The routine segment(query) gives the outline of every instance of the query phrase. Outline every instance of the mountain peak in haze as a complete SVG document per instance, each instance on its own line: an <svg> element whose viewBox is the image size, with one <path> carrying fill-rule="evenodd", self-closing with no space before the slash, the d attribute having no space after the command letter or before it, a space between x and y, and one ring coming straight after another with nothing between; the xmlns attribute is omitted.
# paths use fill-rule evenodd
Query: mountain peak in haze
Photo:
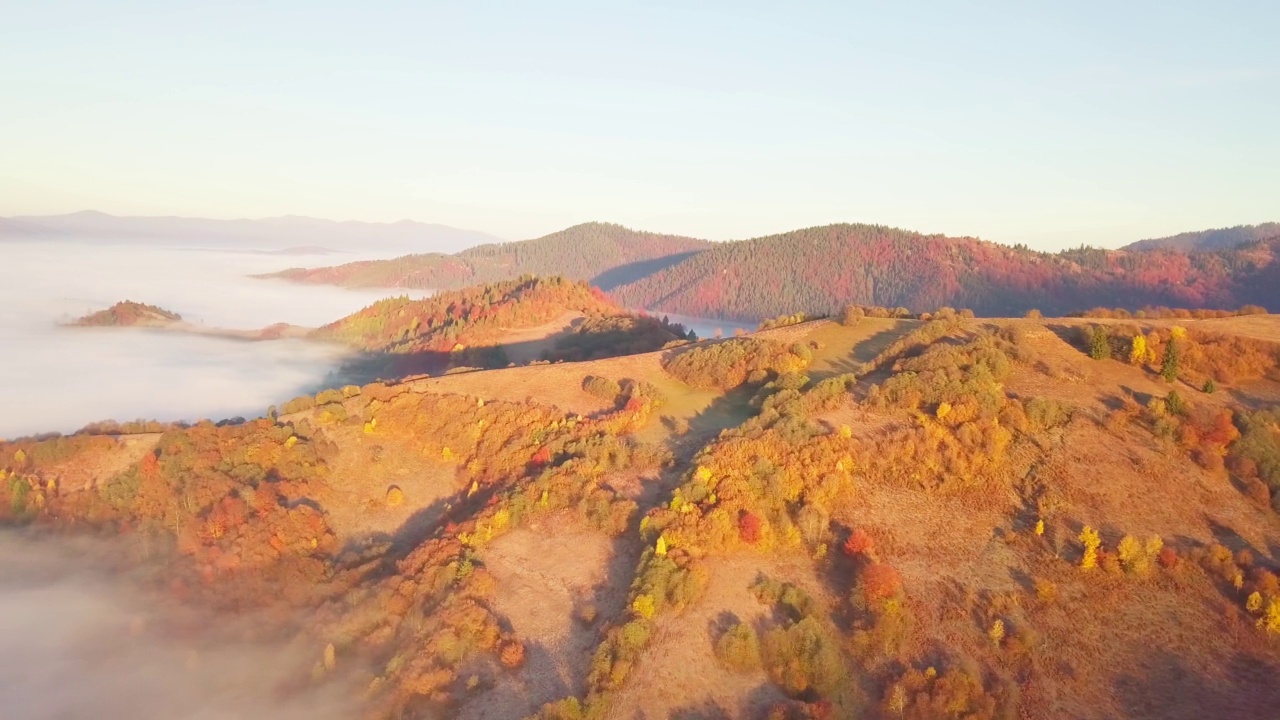
<svg viewBox="0 0 1280 720"><path fill-rule="evenodd" d="M320 246L347 251L420 252L454 252L477 245L498 242L502 239L483 232L409 220L386 223L329 220L295 215L256 219L211 219L170 216L162 217L113 216L95 209L60 215L0 218L0 240L29 239L52 239L121 242L143 242L150 245L189 245L193 242L232 249L280 250L300 246Z"/></svg>

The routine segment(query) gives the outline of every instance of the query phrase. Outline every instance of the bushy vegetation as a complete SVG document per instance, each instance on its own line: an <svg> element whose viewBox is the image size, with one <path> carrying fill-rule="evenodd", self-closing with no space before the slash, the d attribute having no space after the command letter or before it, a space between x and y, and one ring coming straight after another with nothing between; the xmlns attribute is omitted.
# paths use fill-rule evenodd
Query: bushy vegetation
<svg viewBox="0 0 1280 720"><path fill-rule="evenodd" d="M596 398L613 403L623 391L618 382L608 378L590 375L584 378L582 387L584 391Z"/></svg>
<svg viewBox="0 0 1280 720"><path fill-rule="evenodd" d="M1280 505L1274 498L1280 498L1280 409L1274 409L1241 412L1235 417L1240 430L1239 439L1230 446L1230 469L1246 483L1261 483L1266 487L1254 493L1269 491L1272 503L1276 503L1276 510L1280 513Z"/></svg>
<svg viewBox="0 0 1280 720"><path fill-rule="evenodd" d="M742 337L698 346L679 353L664 365L665 369L676 378L696 388L732 389L748 382L761 382L771 375L803 370L812 359L812 352L803 345L788 345L771 339L748 337Z"/></svg>
<svg viewBox="0 0 1280 720"><path fill-rule="evenodd" d="M818 318L801 313L793 313L763 320L758 324L758 330L766 330L796 325Z"/></svg>
<svg viewBox="0 0 1280 720"><path fill-rule="evenodd" d="M881 706L888 715L913 720L947 720L961 718L965 720L995 720L1009 716L1008 703L1002 693L994 694L986 689L980 676L973 671L959 668L947 670L940 674L932 666L923 670L911 669L889 688Z"/></svg>
<svg viewBox="0 0 1280 720"><path fill-rule="evenodd" d="M619 314L615 315L587 318L569 334L556 340L554 349L544 353L544 359L555 361L582 361L649 352L661 349L675 342L692 339L688 331L680 324L644 315Z"/></svg>
<svg viewBox="0 0 1280 720"><path fill-rule="evenodd" d="M1002 384L1014 365L1009 353L1016 352L1016 345L992 332L980 332L961 345L932 345L921 355L896 362L894 374L868 393L868 404L886 411L905 410L911 413L912 424L877 442L874 448L867 448L867 470L884 480L901 481L910 478L913 483L926 487L959 486L977 483L995 476L1004 466L1007 450L1016 433L1031 431L1034 423L1045 426L1065 422L1069 410L1045 401L1023 403L1006 397ZM1027 407L1033 408L1034 420L1028 417Z"/></svg>
<svg viewBox="0 0 1280 720"><path fill-rule="evenodd" d="M840 650L839 635L825 616L821 604L796 585L761 576L751 588L761 603L776 607L781 611L782 621L765 633L761 643L761 659L770 678L785 692L795 697L816 697L834 699L850 686L847 666Z"/></svg>
<svg viewBox="0 0 1280 720"><path fill-rule="evenodd" d="M760 642L757 632L749 624L738 622L725 631L716 642L715 650L717 658L729 669L736 672L750 672L760 669L762 664Z"/></svg>

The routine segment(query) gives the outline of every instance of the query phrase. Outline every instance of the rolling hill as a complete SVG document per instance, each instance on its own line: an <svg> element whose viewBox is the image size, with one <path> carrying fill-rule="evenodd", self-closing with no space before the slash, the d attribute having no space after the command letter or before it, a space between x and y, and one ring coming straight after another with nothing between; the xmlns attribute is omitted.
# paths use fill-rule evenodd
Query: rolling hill
<svg viewBox="0 0 1280 720"><path fill-rule="evenodd" d="M615 224L585 223L533 240L481 245L452 255L436 254L414 255L388 260L358 262L332 267L313 269L294 268L267 276L311 283L334 284L349 287L397 287L440 290L510 279L524 274L558 275L577 280L586 280L606 290L662 269L711 246L710 242L686 237L634 231Z"/></svg>
<svg viewBox="0 0 1280 720"><path fill-rule="evenodd" d="M1270 719L1280 705L1280 556L1280 519L1273 504L1280 486L1280 324L1275 316L1202 320L974 320L941 310L929 320L880 318L800 323L739 338L589 362L528 366L326 391L276 418L0 442L0 521L119 543L122 564L154 559L146 587L205 619L179 628L192 641L251 617L256 640L275 639L296 650L273 666L282 696L341 692L368 718L865 718L913 720L1082 717ZM122 644L151 630L121 622Z"/></svg>
<svg viewBox="0 0 1280 720"><path fill-rule="evenodd" d="M1280 223L1275 222L1183 233L1168 237L1142 240L1126 245L1125 250L1173 250L1185 252L1222 250L1262 240L1280 237Z"/></svg>

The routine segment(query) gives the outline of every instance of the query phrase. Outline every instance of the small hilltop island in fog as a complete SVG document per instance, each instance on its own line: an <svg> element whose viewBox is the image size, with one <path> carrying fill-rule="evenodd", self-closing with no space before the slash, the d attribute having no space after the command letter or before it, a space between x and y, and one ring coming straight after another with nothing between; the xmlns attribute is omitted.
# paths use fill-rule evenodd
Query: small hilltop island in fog
<svg viewBox="0 0 1280 720"><path fill-rule="evenodd" d="M182 322L182 317L178 314L156 306L129 300L123 300L106 309L87 314L70 323L79 327L166 327Z"/></svg>
<svg viewBox="0 0 1280 720"><path fill-rule="evenodd" d="M282 323L277 323L255 330L209 327L184 321L181 315L157 306L128 300L118 302L106 309L89 313L69 323L71 327L117 328L143 328L173 332L222 337L243 340L270 340L303 337L311 333L313 329Z"/></svg>

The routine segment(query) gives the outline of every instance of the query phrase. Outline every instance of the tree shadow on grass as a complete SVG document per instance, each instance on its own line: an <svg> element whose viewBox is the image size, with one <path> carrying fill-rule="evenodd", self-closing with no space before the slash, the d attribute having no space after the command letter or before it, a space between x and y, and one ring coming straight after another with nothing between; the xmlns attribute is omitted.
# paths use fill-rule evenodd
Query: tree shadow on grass
<svg viewBox="0 0 1280 720"><path fill-rule="evenodd" d="M809 374L814 382L847 373L855 373L864 369L864 365L870 362L895 341L907 334L901 326L895 326L876 333L854 345L845 357L827 361L828 369L813 372Z"/></svg>
<svg viewBox="0 0 1280 720"><path fill-rule="evenodd" d="M1237 653L1221 671L1221 677L1212 677L1202 668L1195 667L1189 659L1161 647L1151 651L1127 669L1115 680L1113 689L1124 711L1124 718L1145 718L1165 720L1199 720L1203 718L1230 718L1242 720L1271 720L1277 717L1276 708L1280 706L1280 685L1274 682L1279 667L1269 658Z"/></svg>

